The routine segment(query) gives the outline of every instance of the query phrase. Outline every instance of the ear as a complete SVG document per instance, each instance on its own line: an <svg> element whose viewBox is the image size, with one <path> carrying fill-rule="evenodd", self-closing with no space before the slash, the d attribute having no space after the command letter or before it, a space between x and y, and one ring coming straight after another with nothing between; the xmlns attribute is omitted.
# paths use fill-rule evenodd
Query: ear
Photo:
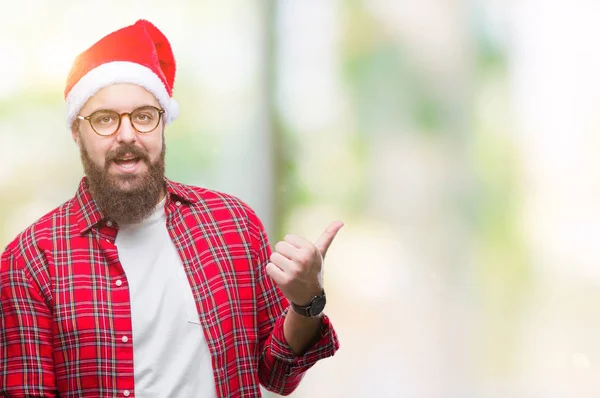
<svg viewBox="0 0 600 398"><path fill-rule="evenodd" d="M78 120L77 120L73 122L71 126L71 134L73 139L78 147L80 147L80 139L81 139L80 135L79 124Z"/></svg>

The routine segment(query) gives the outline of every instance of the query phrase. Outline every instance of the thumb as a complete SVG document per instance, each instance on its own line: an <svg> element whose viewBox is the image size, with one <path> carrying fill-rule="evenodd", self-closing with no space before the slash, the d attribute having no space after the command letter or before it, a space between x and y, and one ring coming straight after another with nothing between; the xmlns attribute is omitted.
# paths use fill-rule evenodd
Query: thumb
<svg viewBox="0 0 600 398"><path fill-rule="evenodd" d="M344 225L342 221L334 221L328 226L315 243L315 245L321 254L322 257L325 257L327 251L333 240L339 231Z"/></svg>

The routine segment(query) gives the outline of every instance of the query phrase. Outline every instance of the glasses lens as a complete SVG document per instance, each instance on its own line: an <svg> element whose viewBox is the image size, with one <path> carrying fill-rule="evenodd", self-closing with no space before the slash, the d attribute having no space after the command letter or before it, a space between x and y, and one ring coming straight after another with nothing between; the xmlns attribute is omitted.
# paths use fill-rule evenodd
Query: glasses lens
<svg viewBox="0 0 600 398"><path fill-rule="evenodd" d="M151 132L158 126L160 118L160 114L159 110L153 107L149 106L139 108L132 112L131 117L131 121L136 129L137 130L142 133Z"/></svg>
<svg viewBox="0 0 600 398"><path fill-rule="evenodd" d="M93 113L90 117L90 122L93 128L98 134L103 135L109 135L113 134L116 130L119 124L119 115L117 112L105 110L101 110Z"/></svg>

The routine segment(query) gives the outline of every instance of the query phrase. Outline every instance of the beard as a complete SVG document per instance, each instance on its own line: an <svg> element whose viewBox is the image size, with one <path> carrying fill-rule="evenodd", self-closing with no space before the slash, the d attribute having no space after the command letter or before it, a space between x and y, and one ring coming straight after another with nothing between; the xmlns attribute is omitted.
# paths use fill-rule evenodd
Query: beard
<svg viewBox="0 0 600 398"><path fill-rule="evenodd" d="M86 177L87 187L104 217L119 223L137 223L151 215L165 190L165 182L164 178L166 145L163 138L163 144L160 156L155 162L151 162L147 152L138 146L131 144L125 144L107 153L104 168L92 161L82 139L80 152L82 163ZM121 157L130 154L146 164L149 170L139 175L118 175L110 174L109 169L114 160Z"/></svg>

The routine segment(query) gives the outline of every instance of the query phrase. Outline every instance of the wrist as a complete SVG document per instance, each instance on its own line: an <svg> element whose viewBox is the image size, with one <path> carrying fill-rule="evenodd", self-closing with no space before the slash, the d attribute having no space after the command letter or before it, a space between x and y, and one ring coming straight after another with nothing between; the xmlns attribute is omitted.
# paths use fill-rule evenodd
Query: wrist
<svg viewBox="0 0 600 398"><path fill-rule="evenodd" d="M301 296L290 299L289 300L290 303L293 303L298 306L308 306L315 296L319 296L324 293L324 289L319 285L306 290L306 293Z"/></svg>
<svg viewBox="0 0 600 398"><path fill-rule="evenodd" d="M325 307L326 303L326 295L324 289L320 289L318 293L314 294L307 303L303 305L290 301L290 305L294 312L305 317L313 318L319 316L323 311Z"/></svg>

